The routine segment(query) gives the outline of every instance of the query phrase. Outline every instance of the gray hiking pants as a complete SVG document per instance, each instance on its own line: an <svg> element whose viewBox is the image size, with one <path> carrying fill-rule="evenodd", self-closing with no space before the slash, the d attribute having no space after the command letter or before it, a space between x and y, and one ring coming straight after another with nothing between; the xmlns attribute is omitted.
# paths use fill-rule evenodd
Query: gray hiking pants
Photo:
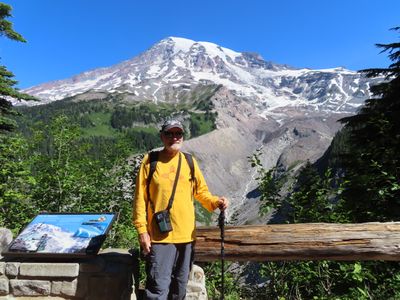
<svg viewBox="0 0 400 300"><path fill-rule="evenodd" d="M186 294L186 289L193 257L193 243L167 244L158 244L152 243L151 252L147 255L146 268L147 277L145 293L145 299L155 299L159 300L174 299L184 299Z"/></svg>

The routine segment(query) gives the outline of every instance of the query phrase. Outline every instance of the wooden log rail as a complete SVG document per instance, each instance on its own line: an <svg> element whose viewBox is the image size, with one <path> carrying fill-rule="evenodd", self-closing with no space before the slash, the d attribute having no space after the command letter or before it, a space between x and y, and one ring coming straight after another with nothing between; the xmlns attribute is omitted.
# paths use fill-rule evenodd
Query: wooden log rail
<svg viewBox="0 0 400 300"><path fill-rule="evenodd" d="M285 224L280 224L256 226L225 226L225 260L236 261L273 261L296 260L335 260L339 261L358 260L381 260L400 261L400 222L384 223L337 224L329 223ZM195 261L215 261L220 259L220 250L221 246L220 229L216 227L199 227L197 231L197 239L195 249Z"/></svg>

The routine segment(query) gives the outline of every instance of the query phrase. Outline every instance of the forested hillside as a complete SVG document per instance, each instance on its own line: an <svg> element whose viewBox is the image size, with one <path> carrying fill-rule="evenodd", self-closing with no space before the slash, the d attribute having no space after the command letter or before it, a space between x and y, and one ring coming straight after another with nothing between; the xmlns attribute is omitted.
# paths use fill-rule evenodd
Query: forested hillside
<svg viewBox="0 0 400 300"><path fill-rule="evenodd" d="M212 106L210 98L219 86L203 87L203 93L193 92L192 101L186 103L172 104L164 103L156 104L145 101L137 103L124 103L121 99L123 95L109 95L104 98L80 101L70 98L45 105L26 107L18 107L21 116L16 119L19 125L19 131L26 137L32 136L34 127L42 127L51 123L54 118L61 115L68 117L69 121L79 126L82 131L81 141L91 145L90 151L95 158L103 158L104 153L117 153L115 147L123 141L132 153L138 153L147 151L161 145L158 130L159 125L167 118L174 116L182 120L186 128L185 138L189 139L206 133L215 129L216 113L212 111ZM43 140L40 149L50 151L49 138Z"/></svg>

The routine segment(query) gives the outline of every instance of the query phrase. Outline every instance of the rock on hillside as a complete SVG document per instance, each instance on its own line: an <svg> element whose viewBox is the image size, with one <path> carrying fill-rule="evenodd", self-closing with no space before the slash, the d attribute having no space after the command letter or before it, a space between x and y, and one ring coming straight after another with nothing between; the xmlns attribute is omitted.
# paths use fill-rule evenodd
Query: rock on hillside
<svg viewBox="0 0 400 300"><path fill-rule="evenodd" d="M286 120L279 122L272 118L262 118L248 102L236 96L227 89L221 88L214 96L212 100L218 113L218 128L213 132L185 142L185 150L193 153L198 160L206 178L210 189L215 194L228 196L231 201L231 206L228 212L229 217L235 216L232 222L236 224L264 222L258 215L258 198L255 190L257 186L256 177L256 170L250 166L249 158L255 154L256 150L260 148L261 160L266 168L277 166L279 171L285 171L290 168L296 170L303 166L308 159L311 163L319 158L329 146L334 134L341 126L336 120L344 115L336 114L329 116L324 114L299 110L294 110L292 116Z"/></svg>

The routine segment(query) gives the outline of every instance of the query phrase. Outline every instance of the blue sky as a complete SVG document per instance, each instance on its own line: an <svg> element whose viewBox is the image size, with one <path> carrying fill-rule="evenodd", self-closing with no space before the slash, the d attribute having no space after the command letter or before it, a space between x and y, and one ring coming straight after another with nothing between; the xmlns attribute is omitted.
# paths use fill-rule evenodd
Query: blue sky
<svg viewBox="0 0 400 300"><path fill-rule="evenodd" d="M109 66L131 58L146 50L162 39L171 36L183 37L197 41L208 41L239 52L244 51L257 52L266 60L298 67L317 69L343 67L353 70L374 67L386 67L389 63L386 54L380 54L374 43L388 43L398 41L398 33L388 29L400 25L400 0L282 0L278 1L260 0L204 0L200 1L184 0L154 0L150 1L128 0L10 0L5 2L13 7L13 17L9 19L14 25L14 29L20 33L27 39L28 43L17 43L0 36L0 64L5 65L15 74L19 88L24 88L53 80L68 78L79 73L96 68Z"/></svg>

